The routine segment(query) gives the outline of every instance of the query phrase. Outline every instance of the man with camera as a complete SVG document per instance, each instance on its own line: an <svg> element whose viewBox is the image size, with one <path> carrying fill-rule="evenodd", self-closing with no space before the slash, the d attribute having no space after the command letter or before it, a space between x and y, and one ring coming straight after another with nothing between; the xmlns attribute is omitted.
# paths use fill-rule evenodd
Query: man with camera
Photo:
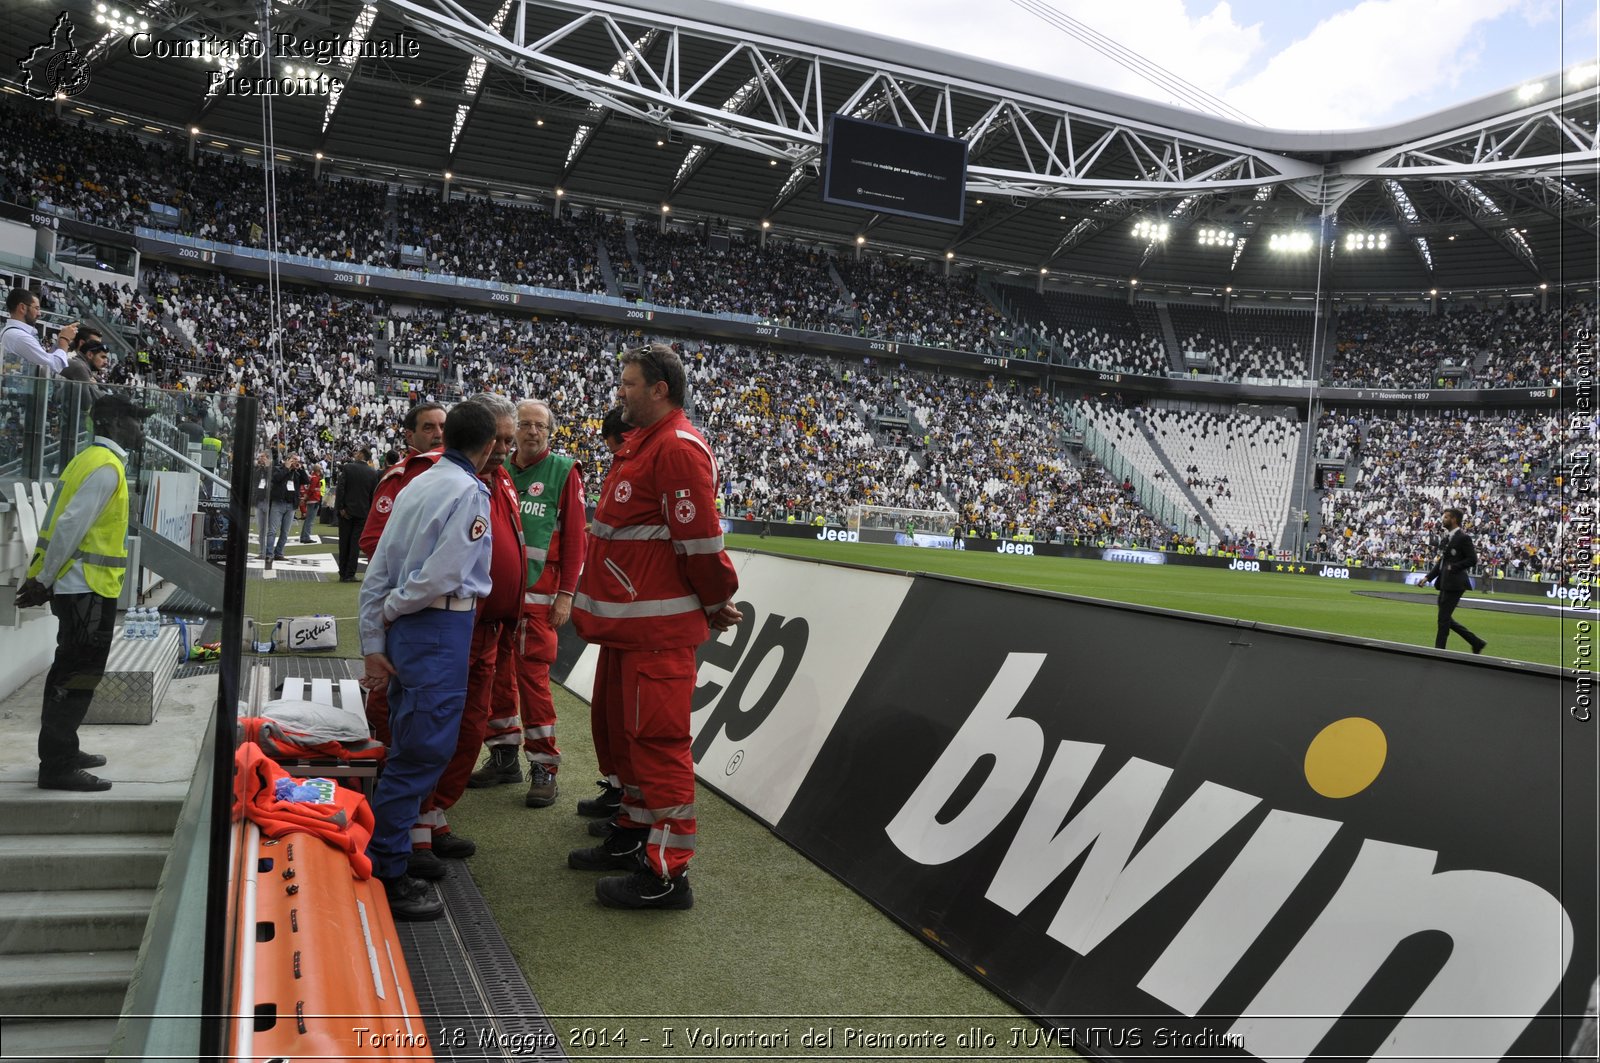
<svg viewBox="0 0 1600 1063"><path fill-rule="evenodd" d="M268 532L271 540L263 542L263 554L270 560L286 560L285 551L294 518L299 506L302 490L309 482L299 454L290 454L283 464L272 469L269 499Z"/></svg>
<svg viewBox="0 0 1600 1063"><path fill-rule="evenodd" d="M41 343L37 330L41 309L38 294L24 288L15 288L8 293L6 304L8 318L0 331L0 361L8 361L13 357L25 362L41 366L53 373L60 374L69 365L69 351L78 331L77 323L66 325L59 332L53 349L48 349Z"/></svg>

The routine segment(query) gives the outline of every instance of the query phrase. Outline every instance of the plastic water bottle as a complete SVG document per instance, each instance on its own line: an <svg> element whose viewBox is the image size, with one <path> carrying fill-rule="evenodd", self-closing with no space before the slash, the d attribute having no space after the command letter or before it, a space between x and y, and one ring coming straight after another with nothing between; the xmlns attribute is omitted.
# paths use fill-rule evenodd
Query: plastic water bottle
<svg viewBox="0 0 1600 1063"><path fill-rule="evenodd" d="M155 637L155 629L154 610L148 607L143 610L142 621L140 631L140 637L145 640L149 640Z"/></svg>
<svg viewBox="0 0 1600 1063"><path fill-rule="evenodd" d="M122 632L122 638L125 640L130 640L135 637L135 629L137 609L129 609L124 615L124 620Z"/></svg>
<svg viewBox="0 0 1600 1063"><path fill-rule="evenodd" d="M147 632L148 621L147 612L144 608L139 608L136 614L134 639L143 640L148 637Z"/></svg>

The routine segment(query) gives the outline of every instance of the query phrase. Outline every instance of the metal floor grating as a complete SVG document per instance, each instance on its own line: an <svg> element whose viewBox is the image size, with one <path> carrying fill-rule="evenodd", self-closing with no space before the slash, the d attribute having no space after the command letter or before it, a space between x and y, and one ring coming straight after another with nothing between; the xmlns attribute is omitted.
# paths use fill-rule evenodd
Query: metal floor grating
<svg viewBox="0 0 1600 1063"><path fill-rule="evenodd" d="M321 678L332 679L335 683L343 679L359 679L364 673L364 660L352 658L319 657L306 655L276 655L252 658L246 654L246 662L264 660L270 670L270 687L263 700L270 700L278 696L285 678L291 676L308 680ZM252 676L258 674L247 662L247 668Z"/></svg>
<svg viewBox="0 0 1600 1063"><path fill-rule="evenodd" d="M445 917L431 922L400 922L396 925L436 1061L528 1060L565 1061L562 1043L529 986L464 862L450 859L447 877L435 884L446 905Z"/></svg>
<svg viewBox="0 0 1600 1063"><path fill-rule="evenodd" d="M292 581L319 581L319 572L312 569L299 569L274 567L274 579ZM264 579L264 571L253 569L247 573L249 580L259 580Z"/></svg>

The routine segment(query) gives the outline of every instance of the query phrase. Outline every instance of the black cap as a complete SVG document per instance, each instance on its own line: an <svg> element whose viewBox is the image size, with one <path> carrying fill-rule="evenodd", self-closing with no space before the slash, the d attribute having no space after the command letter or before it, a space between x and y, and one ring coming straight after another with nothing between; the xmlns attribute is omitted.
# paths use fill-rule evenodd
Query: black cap
<svg viewBox="0 0 1600 1063"><path fill-rule="evenodd" d="M124 396L113 394L99 396L93 404L92 415L97 422L105 422L119 418L146 419L156 412L155 408L136 405Z"/></svg>
<svg viewBox="0 0 1600 1063"><path fill-rule="evenodd" d="M108 347L102 341L94 341L85 345L83 349L85 353L103 352L108 351Z"/></svg>

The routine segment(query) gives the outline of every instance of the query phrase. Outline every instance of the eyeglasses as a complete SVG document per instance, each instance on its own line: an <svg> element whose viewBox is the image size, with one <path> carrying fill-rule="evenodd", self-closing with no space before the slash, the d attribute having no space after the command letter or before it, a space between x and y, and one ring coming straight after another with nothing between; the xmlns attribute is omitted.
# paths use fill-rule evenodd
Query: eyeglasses
<svg viewBox="0 0 1600 1063"><path fill-rule="evenodd" d="M549 425L543 422L527 421L517 421L517 428L520 431L537 430L549 432Z"/></svg>

